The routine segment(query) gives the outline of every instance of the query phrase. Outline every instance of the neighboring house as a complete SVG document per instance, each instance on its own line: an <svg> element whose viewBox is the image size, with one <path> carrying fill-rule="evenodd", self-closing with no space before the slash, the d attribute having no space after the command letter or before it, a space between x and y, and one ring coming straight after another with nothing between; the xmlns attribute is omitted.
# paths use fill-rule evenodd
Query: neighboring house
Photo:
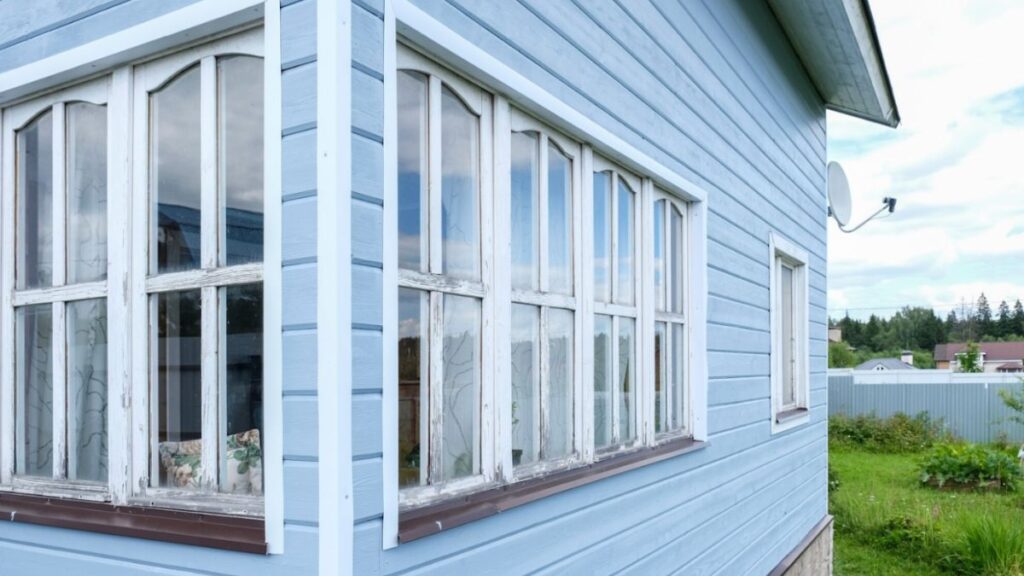
<svg viewBox="0 0 1024 576"><path fill-rule="evenodd" d="M0 573L23 574L568 574L828 574L832 522L827 510L826 110L830 108L895 127L898 117L867 4L863 0L663 2L492 2L480 0L6 0L0 11Z"/></svg>
<svg viewBox="0 0 1024 576"><path fill-rule="evenodd" d="M842 342L842 329L838 327L830 327L828 330L828 342Z"/></svg>
<svg viewBox="0 0 1024 576"><path fill-rule="evenodd" d="M867 370L872 371L903 370L907 370L916 369L913 365L900 359L892 358L880 358L866 361L856 366L853 370L863 371Z"/></svg>
<svg viewBox="0 0 1024 576"><path fill-rule="evenodd" d="M1024 342L984 342L977 344L979 351L979 360L984 372L1013 372L1024 371ZM959 371L960 358L967 348L967 343L937 344L934 353L937 368Z"/></svg>

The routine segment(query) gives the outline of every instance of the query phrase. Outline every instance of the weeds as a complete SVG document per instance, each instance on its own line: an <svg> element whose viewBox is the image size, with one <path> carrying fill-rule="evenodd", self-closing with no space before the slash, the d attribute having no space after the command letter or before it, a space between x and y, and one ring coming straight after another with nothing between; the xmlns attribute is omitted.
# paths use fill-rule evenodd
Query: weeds
<svg viewBox="0 0 1024 576"><path fill-rule="evenodd" d="M913 417L899 412L890 418L880 418L874 415L862 415L851 417L839 414L829 417L829 432L830 446L853 449L865 449L875 452L897 453L914 452L925 450L940 442L947 442L953 440L952 436L944 430L941 421L932 420L927 413L923 412Z"/></svg>

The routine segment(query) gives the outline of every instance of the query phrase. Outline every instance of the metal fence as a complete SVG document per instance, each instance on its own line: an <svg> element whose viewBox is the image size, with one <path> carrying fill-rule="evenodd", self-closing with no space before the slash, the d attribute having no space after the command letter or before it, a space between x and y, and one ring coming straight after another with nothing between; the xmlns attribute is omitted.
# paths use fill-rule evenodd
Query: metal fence
<svg viewBox="0 0 1024 576"><path fill-rule="evenodd" d="M952 373L948 370L861 371L843 370L830 370L828 395L829 415L842 414L853 416L873 413L880 417L888 417L900 411L912 416L925 411L934 419L941 419L947 429L963 439L975 442L990 442L1004 434L1012 442L1024 442L1024 426L1008 420L1014 413L1005 406L998 394L999 389L1021 389L1020 375Z"/></svg>

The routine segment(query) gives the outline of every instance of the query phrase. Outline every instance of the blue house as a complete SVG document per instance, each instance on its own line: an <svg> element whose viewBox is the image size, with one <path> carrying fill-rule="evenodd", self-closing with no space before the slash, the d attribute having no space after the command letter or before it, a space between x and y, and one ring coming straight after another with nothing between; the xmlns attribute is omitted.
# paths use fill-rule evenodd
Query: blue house
<svg viewBox="0 0 1024 576"><path fill-rule="evenodd" d="M0 11L0 574L748 574L827 574L831 565L831 519L827 511L826 269L826 109L895 127L900 121L866 0L587 1L371 0L6 0Z"/></svg>

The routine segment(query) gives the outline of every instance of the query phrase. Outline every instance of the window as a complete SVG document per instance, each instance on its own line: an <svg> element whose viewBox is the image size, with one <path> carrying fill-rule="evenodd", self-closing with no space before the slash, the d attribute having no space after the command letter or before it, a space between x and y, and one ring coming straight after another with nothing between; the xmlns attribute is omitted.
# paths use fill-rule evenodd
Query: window
<svg viewBox="0 0 1024 576"><path fill-rule="evenodd" d="M704 335L694 329L690 313L704 310L690 294L704 290L690 270L692 235L701 233L686 197L656 186L654 180L595 153L592 147L519 109L503 95L492 94L412 50L399 47L396 73L397 249L398 320L397 447L399 499L406 536L439 530L433 509L451 510L453 496L466 497L460 505L473 506L476 498L507 496L541 482L592 476L662 454L675 454L694 445L695 434L691 343ZM478 506L466 513L472 517L485 508Z"/></svg>
<svg viewBox="0 0 1024 576"><path fill-rule="evenodd" d="M809 362L807 280L807 253L791 242L774 233L770 237L771 271L771 325L772 339L771 366L773 421L773 431L781 431L808 421L809 383Z"/></svg>
<svg viewBox="0 0 1024 576"><path fill-rule="evenodd" d="M262 30L250 30L8 108L3 111L3 293L0 383L3 432L0 436L0 477L4 489L109 502L121 506L143 505L255 516L262 515L263 349L263 93Z"/></svg>

